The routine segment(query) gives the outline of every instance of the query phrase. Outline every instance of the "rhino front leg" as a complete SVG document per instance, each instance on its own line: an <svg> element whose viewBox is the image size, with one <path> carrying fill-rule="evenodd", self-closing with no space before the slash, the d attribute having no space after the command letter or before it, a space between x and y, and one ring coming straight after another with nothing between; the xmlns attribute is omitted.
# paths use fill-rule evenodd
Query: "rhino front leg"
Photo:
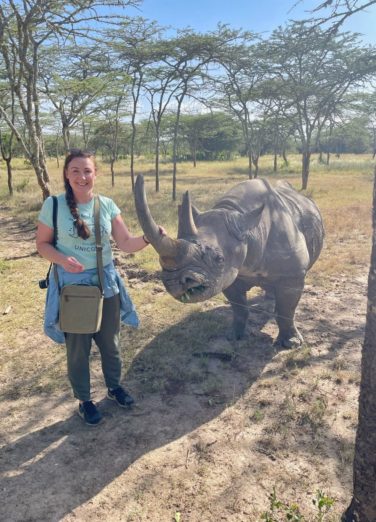
<svg viewBox="0 0 376 522"><path fill-rule="evenodd" d="M247 292L250 288L245 283L239 280L235 280L233 284L224 290L223 293L230 303L233 311L233 319L232 332L229 337L232 339L239 340L244 338L245 330L249 313L247 299Z"/></svg>
<svg viewBox="0 0 376 522"><path fill-rule="evenodd" d="M275 297L276 301L275 306L276 319L279 329L279 333L275 343L275 345L284 348L291 348L299 346L303 343L303 338L294 324L294 318L295 312L303 291L304 285L304 278L302 279L286 279L279 282L275 287Z"/></svg>

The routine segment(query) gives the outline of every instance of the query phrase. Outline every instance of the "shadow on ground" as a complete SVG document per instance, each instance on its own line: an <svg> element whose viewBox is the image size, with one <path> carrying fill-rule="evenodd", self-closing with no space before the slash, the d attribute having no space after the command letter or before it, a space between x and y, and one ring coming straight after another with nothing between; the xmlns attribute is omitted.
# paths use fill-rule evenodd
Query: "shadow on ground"
<svg viewBox="0 0 376 522"><path fill-rule="evenodd" d="M270 337L260 332L256 339L233 343L228 342L218 327L218 318L230 316L226 306L211 311L192 314L187 320L173 326L154 338L133 361L125 378L128 387L137 400L137 405L131 410L122 410L114 403L104 399L98 404L104 415L104 421L96 428L85 426L76 414L31 432L0 449L1 480L0 503L0 519L8 522L38 520L58 521L77 507L89 500L120 475L135 461L152 450L163 446L189 433L217 416L244 393L258 377L275 352ZM256 320L259 329L268 318L257 313ZM196 341L192 334L197 330L206 332ZM25 415L38 415L38 409L25 411Z"/></svg>
<svg viewBox="0 0 376 522"><path fill-rule="evenodd" d="M232 343L226 340L225 333L231 314L228 306L220 306L210 311L195 313L156 336L132 361L124 380L138 403L132 410L121 410L113 403L105 399L98 403L104 415L104 422L96 428L85 426L76 414L29 433L2 448L0 452L1 477L0 504L0 519L9 522L22 522L39 520L58 521L77 507L89 501L143 456L192 432L219 416L228 406L234 404L255 382L276 353L270 335L261 331L271 317L272 302L256 297L249 301L251 313L249 328L252 337L244 341ZM329 370L330 361L349 343L356 343L362 335L363 329L356 321L343 324L334 319L335 311L317 316L303 306L298 313L308 344L326 343L327 351L302 359L283 359L277 371L282 375L291 370L291 365L313 365L325 360ZM296 455L309 451L305 439L295 441L294 451ZM25 415L38 415L38 411L25 411ZM265 454L265 441L260 440L261 449ZM341 449L341 443L333 439L333 443ZM318 299L318 306L322 307L322 300ZM268 379L268 372L262 376ZM307 433L313 430L308 426Z"/></svg>

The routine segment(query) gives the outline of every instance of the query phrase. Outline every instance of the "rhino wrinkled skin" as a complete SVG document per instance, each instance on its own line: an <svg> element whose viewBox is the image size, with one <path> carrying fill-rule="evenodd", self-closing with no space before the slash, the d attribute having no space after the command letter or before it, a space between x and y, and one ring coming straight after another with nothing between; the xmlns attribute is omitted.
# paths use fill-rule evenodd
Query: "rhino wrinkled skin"
<svg viewBox="0 0 376 522"><path fill-rule="evenodd" d="M320 212L313 201L295 190L286 181L279 181L274 188L264 179L247 180L230 189L209 211L199 212L191 203L188 191L184 196L182 204L179 208L178 239L161 235L150 213L145 194L143 177L139 175L136 181L135 198L137 214L143 231L159 254L162 271L162 280L168 292L179 301L192 303L206 300L221 292L226 296L233 309L233 337L240 340L244 335L248 316L247 291L254 286L263 288L275 297L275 315L279 330L276 344L287 348L300 345L303 340L294 323L294 315L304 287L304 280L307 272L319 256L323 244L324 230Z"/></svg>

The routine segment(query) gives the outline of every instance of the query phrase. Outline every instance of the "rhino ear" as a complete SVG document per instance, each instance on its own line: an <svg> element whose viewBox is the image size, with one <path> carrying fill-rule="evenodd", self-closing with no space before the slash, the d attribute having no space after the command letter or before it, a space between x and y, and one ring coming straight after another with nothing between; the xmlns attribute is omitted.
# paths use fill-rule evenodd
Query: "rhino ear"
<svg viewBox="0 0 376 522"><path fill-rule="evenodd" d="M192 209L192 213L193 219L197 226L197 219L200 215L201 213L192 203L191 207Z"/></svg>
<svg viewBox="0 0 376 522"><path fill-rule="evenodd" d="M229 212L226 217L226 225L231 235L235 236L239 241L243 241L247 239L249 231L258 225L260 221L264 205L261 206L249 212L243 214L239 212L235 211Z"/></svg>
<svg viewBox="0 0 376 522"><path fill-rule="evenodd" d="M191 206L193 220L197 227L197 220L201 213L192 203ZM180 203L178 206L178 217L180 221L182 218L182 206Z"/></svg>

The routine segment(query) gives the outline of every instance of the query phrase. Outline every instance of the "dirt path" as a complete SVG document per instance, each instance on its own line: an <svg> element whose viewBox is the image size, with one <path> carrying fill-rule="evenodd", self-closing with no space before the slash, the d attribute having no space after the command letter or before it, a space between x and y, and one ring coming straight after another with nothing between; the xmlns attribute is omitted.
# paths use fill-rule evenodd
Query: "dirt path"
<svg viewBox="0 0 376 522"><path fill-rule="evenodd" d="M95 429L85 426L75 413L75 404L66 388L47 395L41 391L26 396L12 395L12 383L9 379L1 387L2 446L0 452L0 519L7 522L48 521L153 521L157 522L256 521L269 507L268 497L275 486L279 497L289 503L296 502L308 521L316 518L312 500L319 488L336 500L331 520L336 520L350 498L352 452L356 425L360 352L365 320L366 274L360 274L351 280L335 277L326 288L307 286L296 316L307 344L302 350L276 352L271 343L277 331L268 304L256 299L251 302L250 340L232 344L216 334L209 338L207 351L233 354L226 360L195 357L194 331L199 322L229 321L229 308L214 302L183 322L173 323L151 339L132 362L126 376L128 387L138 400L132 411L121 411L104 398L98 355L93 355L93 389L105 415L105 421ZM1 249L13 257L33 254L32 228L9 220L0 214ZM176 336L174 351L161 353L160 364L150 367L153 353ZM42 341L39 323L32 333L28 332L29 350L37 349ZM179 371L182 367L192 377L182 380ZM55 350L55 364L64 354ZM154 384L163 380L163 392ZM166 375L166 365L175 369ZM197 378L204 370L206 379Z"/></svg>

